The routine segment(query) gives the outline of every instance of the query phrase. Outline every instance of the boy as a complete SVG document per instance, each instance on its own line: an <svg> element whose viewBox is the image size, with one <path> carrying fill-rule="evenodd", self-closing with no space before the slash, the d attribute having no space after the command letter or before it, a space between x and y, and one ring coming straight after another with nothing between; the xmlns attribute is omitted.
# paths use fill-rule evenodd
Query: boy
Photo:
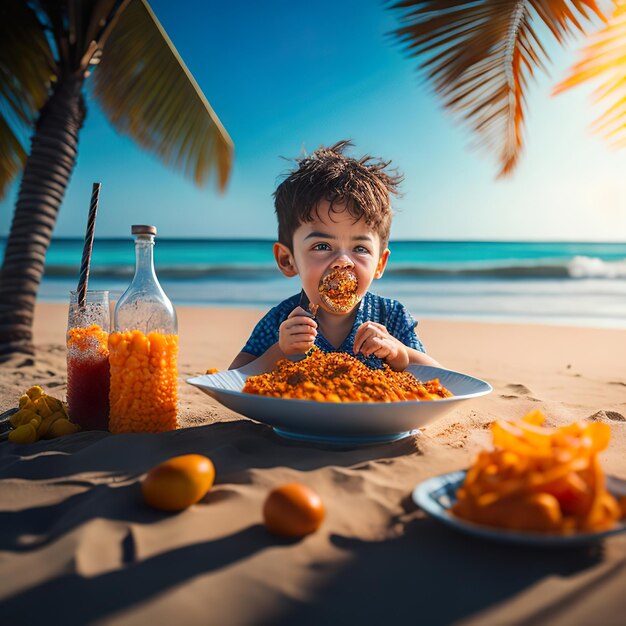
<svg viewBox="0 0 626 626"><path fill-rule="evenodd" d="M416 322L400 302L371 294L368 290L373 280L383 275L389 256L388 245L392 214L389 195L396 192L402 176L392 176L384 171L389 163L374 161L368 156L356 160L343 154L346 147L352 145L349 141L342 141L328 148L321 147L309 157L298 160L298 167L278 187L274 195L278 226L278 239L273 248L275 260L281 272L288 277L299 275L303 291L310 302L309 311L301 307L301 295L293 296L273 308L260 320L246 344L231 364L231 370L254 362L261 371L271 371L279 359L306 352L314 345L325 352L336 351L352 353L372 368L381 368L384 361L395 371L404 370L409 364L440 365L427 355L415 332Z"/></svg>

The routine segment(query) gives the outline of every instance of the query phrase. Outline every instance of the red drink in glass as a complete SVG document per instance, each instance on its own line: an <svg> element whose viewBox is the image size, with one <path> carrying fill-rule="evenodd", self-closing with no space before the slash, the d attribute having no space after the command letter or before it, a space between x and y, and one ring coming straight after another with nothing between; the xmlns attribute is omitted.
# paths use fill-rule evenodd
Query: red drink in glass
<svg viewBox="0 0 626 626"><path fill-rule="evenodd" d="M78 424L85 430L108 430L109 412L109 386L110 376L108 355L104 356L87 352L87 353L76 352L68 354L67 363L67 373L68 377L67 390L67 399L69 415L72 421Z"/></svg>
<svg viewBox="0 0 626 626"><path fill-rule="evenodd" d="M67 346L67 397L68 411L71 421L79 425L86 430L108 430L109 412L109 392L110 382L108 341L110 322L108 291L91 291L87 290L84 303L79 305L76 292L70 292L70 305L68 319Z"/></svg>

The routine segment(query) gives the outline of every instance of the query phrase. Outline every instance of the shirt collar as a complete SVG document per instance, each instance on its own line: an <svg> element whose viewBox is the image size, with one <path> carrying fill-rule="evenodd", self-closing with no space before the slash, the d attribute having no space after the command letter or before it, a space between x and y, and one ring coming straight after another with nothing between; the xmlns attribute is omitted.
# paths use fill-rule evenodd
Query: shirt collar
<svg viewBox="0 0 626 626"><path fill-rule="evenodd" d="M353 354L354 339L358 328L365 321L366 309L366 305L365 300L371 296L368 291L359 304L354 321L353 326L350 332L338 348L334 348L326 338L319 331L316 340L316 345L322 350L326 352L345 352L355 357L366 364L373 369L380 369L383 365L383 361L374 355L366 357L360 353L356 355Z"/></svg>
<svg viewBox="0 0 626 626"><path fill-rule="evenodd" d="M322 335L321 330L318 334L318 338L321 347L327 351L335 351L352 353L356 332L360 325L364 322L365 312L365 299L369 296L369 291L360 302L358 306L352 328L349 333L338 348L334 348L326 338Z"/></svg>

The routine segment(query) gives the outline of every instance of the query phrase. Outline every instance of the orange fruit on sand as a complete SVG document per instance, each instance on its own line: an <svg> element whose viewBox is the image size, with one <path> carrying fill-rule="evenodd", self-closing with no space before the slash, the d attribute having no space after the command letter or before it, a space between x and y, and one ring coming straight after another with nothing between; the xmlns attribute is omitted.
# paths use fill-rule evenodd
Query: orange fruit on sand
<svg viewBox="0 0 626 626"><path fill-rule="evenodd" d="M149 505L157 509L165 511L180 511L201 500L213 484L215 473L212 461L205 456L197 454L189 454L171 458L153 468L140 483L144 500Z"/></svg>
<svg viewBox="0 0 626 626"><path fill-rule="evenodd" d="M265 501L263 509L264 522L267 529L274 534L289 537L300 537L315 532L321 524L325 515L325 507L319 495L311 488L300 483L290 483L278 487L271 491Z"/></svg>

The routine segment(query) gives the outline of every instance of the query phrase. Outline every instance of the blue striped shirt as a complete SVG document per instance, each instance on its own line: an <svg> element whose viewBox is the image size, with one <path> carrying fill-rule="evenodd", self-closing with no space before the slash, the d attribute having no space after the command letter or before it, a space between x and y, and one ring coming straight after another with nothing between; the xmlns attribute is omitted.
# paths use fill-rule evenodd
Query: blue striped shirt
<svg viewBox="0 0 626 626"><path fill-rule="evenodd" d="M325 352L345 352L355 356L372 368L381 368L383 362L377 357L373 355L366 357L360 353L356 355L353 354L354 339L359 326L366 321L372 321L384 325L390 334L409 347L425 353L425 350L415 331L417 322L403 305L395 300L386 298L367 292L359 304L353 326L350 332L339 347L335 348L321 333L319 329L315 342L316 347ZM300 300L300 295L296 294L271 309L257 324L242 351L258 357L279 340L279 329L280 325L298 305Z"/></svg>

